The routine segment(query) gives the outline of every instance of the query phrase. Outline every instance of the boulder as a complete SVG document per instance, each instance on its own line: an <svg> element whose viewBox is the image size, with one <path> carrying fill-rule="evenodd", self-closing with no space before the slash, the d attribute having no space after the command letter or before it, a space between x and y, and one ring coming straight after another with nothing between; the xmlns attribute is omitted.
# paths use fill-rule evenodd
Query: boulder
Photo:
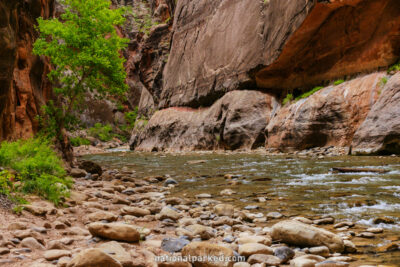
<svg viewBox="0 0 400 267"><path fill-rule="evenodd" d="M169 219L173 220L174 221L178 221L181 216L182 215L170 207L166 206L164 207L163 207L161 211L156 216L156 218L160 220Z"/></svg>
<svg viewBox="0 0 400 267"><path fill-rule="evenodd" d="M271 230L271 237L275 240L291 245L295 245L303 247L327 246L331 252L344 252L344 245L343 241L341 237L326 230L322 229L306 224L300 222L295 220L285 220L274 225Z"/></svg>
<svg viewBox="0 0 400 267"><path fill-rule="evenodd" d="M49 208L41 206L28 204L29 205L23 205L23 208L34 215L39 216L43 216L47 214L50 211Z"/></svg>
<svg viewBox="0 0 400 267"><path fill-rule="evenodd" d="M264 254L271 255L273 254L273 250L269 247L265 245L257 243L247 243L239 246L239 251L238 249L239 254L243 256L248 257L255 254Z"/></svg>
<svg viewBox="0 0 400 267"><path fill-rule="evenodd" d="M77 168L72 168L69 173L72 177L77 178L82 178L86 176L87 174L87 172L85 170Z"/></svg>
<svg viewBox="0 0 400 267"><path fill-rule="evenodd" d="M191 242L186 239L182 238L165 238L162 240L161 247L164 251L166 251L171 253L180 252L183 248L183 247L190 243Z"/></svg>
<svg viewBox="0 0 400 267"><path fill-rule="evenodd" d="M138 230L134 226L122 223L111 223L107 224L96 222L88 225L89 230L92 235L113 240L131 242L138 242L140 238L140 234Z"/></svg>
<svg viewBox="0 0 400 267"><path fill-rule="evenodd" d="M93 174L98 174L100 177L102 174L102 169L100 165L91 161L83 161L79 163L79 168L84 170L88 173Z"/></svg>
<svg viewBox="0 0 400 267"><path fill-rule="evenodd" d="M57 260L63 257L69 257L71 256L71 252L67 250L63 250L54 249L50 250L47 250L43 255L46 260L50 261Z"/></svg>
<svg viewBox="0 0 400 267"><path fill-rule="evenodd" d="M214 207L214 212L219 216L227 216L232 217L234 213L234 207L232 205L228 204L219 204Z"/></svg>
<svg viewBox="0 0 400 267"><path fill-rule="evenodd" d="M381 89L381 80L385 75L384 71L359 77L336 86L332 85L322 89L308 97L286 105L279 110L276 116L271 119L266 129L268 137L267 142L267 147L282 150L288 150L293 149L300 150L314 147L335 146L349 146L356 131L367 116L378 96L378 93Z"/></svg>
<svg viewBox="0 0 400 267"><path fill-rule="evenodd" d="M317 263L321 262L325 260L323 257L315 255L305 255L296 258L290 261L290 267L315 267Z"/></svg>
<svg viewBox="0 0 400 267"><path fill-rule="evenodd" d="M25 237L21 242L21 246L27 248L31 249L32 250L44 250L45 248L42 244L38 242L39 241L32 237Z"/></svg>
<svg viewBox="0 0 400 267"><path fill-rule="evenodd" d="M158 111L153 116L143 131L132 136L131 143L131 149L142 151L161 151L198 150L222 148L233 150L236 149L249 149L264 146L265 141L264 130L267 124L270 112L277 104L275 100L272 96L260 92L243 90L230 92L214 103L211 107L198 109L178 108L170 108Z"/></svg>
<svg viewBox="0 0 400 267"><path fill-rule="evenodd" d="M285 246L283 246L274 249L274 255L280 259L282 264L287 262L295 256L295 252L291 249Z"/></svg>
<svg viewBox="0 0 400 267"><path fill-rule="evenodd" d="M210 239L216 235L216 231L212 228L207 226L205 226L198 224L194 224L186 227L184 228L189 231L190 231L193 236L201 236L199 237L203 240L207 240Z"/></svg>
<svg viewBox="0 0 400 267"><path fill-rule="evenodd" d="M249 243L258 243L263 244L268 246L272 244L272 241L270 236L244 236L242 237L241 237L237 240L239 245Z"/></svg>
<svg viewBox="0 0 400 267"><path fill-rule="evenodd" d="M74 257L73 258L67 265L67 267L97 267L101 266L108 267L122 267L122 264L111 256L103 251L103 250L95 248L90 248L92 249L87 249L81 252Z"/></svg>
<svg viewBox="0 0 400 267"><path fill-rule="evenodd" d="M97 248L101 250L105 253L112 256L114 259L121 263L123 267L132 267L134 266L132 257L131 256L119 243L115 241L111 241L100 245L100 246Z"/></svg>
<svg viewBox="0 0 400 267"><path fill-rule="evenodd" d="M371 110L368 115L355 134L352 142L353 154L400 154L400 122L398 119L400 115L400 109L398 108L400 103L400 73L398 73L391 77L381 92L379 98Z"/></svg>
<svg viewBox="0 0 400 267"><path fill-rule="evenodd" d="M277 257L272 255L262 254L253 254L248 258L248 262L253 265L256 264L264 264L260 266L279 266L281 262L281 259Z"/></svg>
<svg viewBox="0 0 400 267"><path fill-rule="evenodd" d="M91 222L102 221L104 220L110 222L116 221L118 218L118 216L110 212L102 211L97 211L99 212L95 212L88 215L88 220Z"/></svg>
<svg viewBox="0 0 400 267"><path fill-rule="evenodd" d="M187 257L190 255L193 260L193 257L209 257L207 256L213 257L213 261L192 261L193 267L232 267L235 262L224 261L229 257L233 257L234 253L232 249L219 245L206 242L192 242L184 247L182 251L182 256ZM225 259L220 262L221 256Z"/></svg>
<svg viewBox="0 0 400 267"><path fill-rule="evenodd" d="M24 230L28 228L28 224L25 222L12 222L8 225L7 229L12 231L13 230ZM1 237L0 239L1 241Z"/></svg>
<svg viewBox="0 0 400 267"><path fill-rule="evenodd" d="M138 217L143 217L147 215L149 215L152 213L147 209L140 208L138 207L126 206L121 209L121 215L130 215Z"/></svg>

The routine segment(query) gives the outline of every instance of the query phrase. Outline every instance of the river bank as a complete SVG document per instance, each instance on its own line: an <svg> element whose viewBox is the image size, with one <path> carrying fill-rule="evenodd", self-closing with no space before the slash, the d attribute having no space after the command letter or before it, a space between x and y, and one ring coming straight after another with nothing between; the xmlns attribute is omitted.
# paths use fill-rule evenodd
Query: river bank
<svg viewBox="0 0 400 267"><path fill-rule="evenodd" d="M333 210L324 215L311 209L306 200L300 201L300 196L310 194L307 189L297 185L298 194L286 195L273 176L263 180L264 174L255 175L257 164L271 173L280 173L272 166L284 158L287 171L295 168L311 177L314 172L310 166L308 171L292 165L298 158L291 159L287 156L265 159L261 152L251 155L243 153L189 153L185 155L149 154L120 152L116 153L84 156L99 163L103 170L101 175L89 175L84 171L77 169L70 171L75 177L74 191L64 207L57 208L37 198L30 199L31 203L19 216L3 210L2 220L1 262L6 266L81 266L79 262L84 259L93 266L171 266L191 266L183 263L155 263L156 256L171 255L198 255L200 250L215 256L222 252L228 255L243 255L253 266L289 266L291 258L296 257L291 266L309 266L310 262L336 261L315 266L360 266L365 264L395 266L400 256L398 249L399 233L387 226L396 227L398 221L392 222L394 214L383 216L369 212L372 220L380 220L368 226L345 214L336 214ZM396 176L397 157L373 158L376 164L395 172L382 177ZM195 179L199 184L189 181L196 170L206 176L205 168L220 173L221 178L211 173L208 177L199 177ZM372 206L367 197L363 202L354 201L355 206L364 207ZM322 195L329 191L321 185L310 184ZM204 266L233 266L221 263L216 265L209 264ZM366 162L355 162L351 164L367 166ZM232 164L239 167L236 172L229 168ZM304 231L319 238L309 238ZM236 266L250 266L245 263L236 263ZM339 164L339 158L335 158L332 164ZM225 170L212 165L225 166ZM326 229L334 234L320 231ZM321 182L329 184L329 179ZM298 225L293 220L303 222ZM179 252L188 243L187 248ZM242 171L243 177L237 176ZM267 161L274 164L265 165ZM169 164L173 160L176 165Z"/></svg>

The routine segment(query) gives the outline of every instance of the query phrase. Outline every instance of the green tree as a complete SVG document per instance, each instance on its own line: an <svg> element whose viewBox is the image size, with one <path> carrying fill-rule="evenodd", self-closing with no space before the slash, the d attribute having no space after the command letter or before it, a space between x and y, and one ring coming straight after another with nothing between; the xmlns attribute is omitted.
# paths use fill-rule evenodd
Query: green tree
<svg viewBox="0 0 400 267"><path fill-rule="evenodd" d="M49 78L54 87L55 101L51 101L44 109L45 113L50 119L45 118L45 123L54 131L62 146L67 146L68 140L65 136L65 129L72 121L71 112L82 107L82 101L87 93L91 92L95 97L101 98L118 95L122 95L128 90L125 82L126 74L123 64L125 60L119 52L127 46L128 40L117 35L116 27L124 23L124 9L111 9L111 0L63 0L62 3L65 7L65 13L58 18L46 20L38 18L38 28L40 35L34 44L33 52L37 55L42 55L48 57L52 65L52 69L49 74ZM65 153L66 147L61 147L65 157L69 160Z"/></svg>

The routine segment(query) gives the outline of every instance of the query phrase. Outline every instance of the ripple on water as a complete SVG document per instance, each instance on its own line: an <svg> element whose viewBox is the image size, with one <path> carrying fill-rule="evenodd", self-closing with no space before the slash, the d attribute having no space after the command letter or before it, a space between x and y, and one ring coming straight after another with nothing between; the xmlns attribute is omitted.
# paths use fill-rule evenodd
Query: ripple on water
<svg viewBox="0 0 400 267"><path fill-rule="evenodd" d="M376 227L393 230L400 230L400 225L398 224L384 224L386 223L375 224L373 223L374 219L375 218L372 218L368 219L359 219L357 223L367 226L372 227ZM398 218L393 218L392 216L392 219L396 219Z"/></svg>

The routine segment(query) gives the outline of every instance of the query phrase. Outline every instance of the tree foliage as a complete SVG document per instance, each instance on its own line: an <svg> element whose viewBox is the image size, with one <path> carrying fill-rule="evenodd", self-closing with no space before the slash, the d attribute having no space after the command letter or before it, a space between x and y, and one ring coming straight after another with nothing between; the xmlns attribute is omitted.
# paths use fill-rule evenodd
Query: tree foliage
<svg viewBox="0 0 400 267"><path fill-rule="evenodd" d="M123 64L125 60L120 54L121 49L126 47L128 40L118 36L116 26L124 24L125 19L123 15L125 9L110 9L111 2L107 0L63 0L62 3L65 7L65 13L61 15L60 19L56 18L46 20L38 18L38 28L40 35L34 45L34 54L43 55L49 58L53 67L49 74L57 100L55 105L59 110L54 110L54 106L45 110L56 115L57 123L64 127L72 120L68 118L73 110L79 107L87 92L92 92L94 96L101 98L113 95L121 95L128 89L125 82L126 74Z"/></svg>

